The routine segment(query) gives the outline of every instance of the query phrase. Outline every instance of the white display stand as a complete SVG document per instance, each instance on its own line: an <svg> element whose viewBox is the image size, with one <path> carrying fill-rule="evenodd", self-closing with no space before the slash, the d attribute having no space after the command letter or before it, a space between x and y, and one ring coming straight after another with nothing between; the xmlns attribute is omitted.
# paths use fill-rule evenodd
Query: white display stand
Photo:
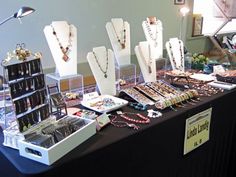
<svg viewBox="0 0 236 177"><path fill-rule="evenodd" d="M99 89L100 93L100 94L105 95L103 94L114 95L112 96L116 95L115 75L115 63L114 54L112 50L111 49L107 49L103 46L94 48L93 47L93 52L90 52L87 55L87 59L91 69L97 85ZM106 71L106 76L105 78L105 74L100 70ZM107 70L106 69L106 65L108 61ZM96 55L96 59L95 57L93 53L94 52ZM97 62L96 60L97 57ZM100 68L99 66L100 64Z"/></svg>
<svg viewBox="0 0 236 177"><path fill-rule="evenodd" d="M156 59L151 57L151 49L149 50L150 45L149 42L145 41L141 42L139 42L139 45L135 47L135 53L137 57L140 68L143 76L144 82L155 82L156 80ZM149 66L147 64L149 61L150 59L150 69Z"/></svg>
<svg viewBox="0 0 236 177"><path fill-rule="evenodd" d="M125 65L127 65L131 63L131 57L130 59L131 54L130 45L130 26L128 22L122 20L124 19L120 18L113 18L112 17L111 22L107 22L106 27L107 32L112 46L118 66ZM122 43L124 39L124 29L126 30L125 33L125 37L126 39L125 44L125 48L122 49L122 47L120 43L118 42L117 35L121 41Z"/></svg>
<svg viewBox="0 0 236 177"><path fill-rule="evenodd" d="M53 57L56 67L56 72L58 72L59 76L62 77L72 75L76 75L77 73L77 30L75 26L65 21L54 21L50 24L52 25L45 26L44 31L45 36L46 38ZM71 46L69 47L69 51L67 54L69 58L69 60L64 62L63 58L63 54L60 48L60 46L55 35L53 33L53 29L54 27L57 36L61 44L64 48L68 45L68 41L71 40ZM71 33L71 38L70 35L70 31Z"/></svg>
<svg viewBox="0 0 236 177"><path fill-rule="evenodd" d="M166 42L166 48L171 64L173 70L178 70L184 73L185 69L184 63L185 65L184 58L184 48L183 41L178 39L179 38L170 38L169 41Z"/></svg>
<svg viewBox="0 0 236 177"><path fill-rule="evenodd" d="M142 25L146 40L150 43L151 47L151 57L157 59L162 58L163 56L163 31L162 22L160 20L156 20L156 23L151 25L148 17L147 20L142 22Z"/></svg>
<svg viewBox="0 0 236 177"><path fill-rule="evenodd" d="M83 79L83 75L78 74L74 75L67 76L61 77L56 73L50 73L46 75L46 80L47 84L58 84L59 90L61 92L76 92L80 95L83 95L83 90L84 86ZM76 84L76 88L75 86Z"/></svg>
<svg viewBox="0 0 236 177"><path fill-rule="evenodd" d="M116 66L116 80L118 83L117 89L118 91L126 88L135 86L136 84L136 65L134 64L130 64L128 65ZM124 84L121 83L124 82Z"/></svg>

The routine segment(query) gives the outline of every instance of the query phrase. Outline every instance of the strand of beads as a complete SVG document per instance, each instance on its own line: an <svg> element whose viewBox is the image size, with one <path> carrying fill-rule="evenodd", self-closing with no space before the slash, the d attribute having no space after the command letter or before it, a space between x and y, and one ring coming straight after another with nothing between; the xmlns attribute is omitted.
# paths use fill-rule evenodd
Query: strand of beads
<svg viewBox="0 0 236 177"><path fill-rule="evenodd" d="M122 118L131 122L142 124L146 124L150 123L150 119L138 113L137 114L133 114L135 115L141 119L143 120L134 119L130 117L129 117L126 115L124 115L128 113L124 113L120 115L121 118L122 116Z"/></svg>

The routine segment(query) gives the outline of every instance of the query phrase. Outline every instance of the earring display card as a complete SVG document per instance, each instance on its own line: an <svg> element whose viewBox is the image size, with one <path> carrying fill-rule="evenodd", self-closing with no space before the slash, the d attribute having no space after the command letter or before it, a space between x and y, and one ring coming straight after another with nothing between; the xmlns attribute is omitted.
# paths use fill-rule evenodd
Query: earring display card
<svg viewBox="0 0 236 177"><path fill-rule="evenodd" d="M16 115L26 112L28 109L28 107L27 98L23 98L21 99L20 99L16 101L14 101Z"/></svg>
<svg viewBox="0 0 236 177"><path fill-rule="evenodd" d="M41 74L34 77L35 90L41 89L45 87L45 85L44 74Z"/></svg>
<svg viewBox="0 0 236 177"><path fill-rule="evenodd" d="M36 60L27 61L20 63L7 66L6 66L8 77L8 81L16 80L21 78L25 78L31 76L35 74L40 73L42 72L40 59L34 59Z"/></svg>
<svg viewBox="0 0 236 177"><path fill-rule="evenodd" d="M32 125L38 123L39 120L47 118L50 109L40 108L48 104L47 97L47 92L45 88L45 82L44 75L42 71L40 59L33 59L31 60L25 61L4 66L4 74L6 82L9 86L10 94L13 104L14 108L14 113L16 117L19 127L20 132L26 130L27 125Z"/></svg>
<svg viewBox="0 0 236 177"><path fill-rule="evenodd" d="M39 109L39 112L41 121L44 120L50 116L49 105L48 104L44 106Z"/></svg>
<svg viewBox="0 0 236 177"><path fill-rule="evenodd" d="M30 70L30 71L32 75L36 73L40 73L41 71L41 65L40 60L33 60L29 62Z"/></svg>
<svg viewBox="0 0 236 177"><path fill-rule="evenodd" d="M19 73L18 69L18 65L16 64L12 65L11 65L7 67L8 73L8 79L9 81L14 80L19 78L18 72Z"/></svg>

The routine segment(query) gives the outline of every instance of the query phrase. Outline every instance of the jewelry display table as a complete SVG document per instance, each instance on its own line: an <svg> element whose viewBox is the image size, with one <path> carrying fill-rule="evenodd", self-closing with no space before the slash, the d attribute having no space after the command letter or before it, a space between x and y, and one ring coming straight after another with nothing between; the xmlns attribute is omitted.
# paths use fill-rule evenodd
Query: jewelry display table
<svg viewBox="0 0 236 177"><path fill-rule="evenodd" d="M175 176L184 177L193 177L197 176L206 177L224 177L222 176L232 177L236 175L234 166L236 161L236 155L235 151L236 145L236 133L235 104L236 90L231 90L208 97L201 97L201 101L194 105L187 104L185 108L178 108L178 111L163 110L163 117L152 119L149 124L141 125L141 129L137 130L126 128L118 128L111 125L107 126L95 135L56 162L51 166L46 166L20 156L18 151L2 146L3 136L0 132L0 172L1 176L38 176L42 177L51 176L68 176L68 172L72 176L78 176L78 174L83 174L83 176L95 176L98 172L100 176L135 176L152 176L171 177ZM212 113L210 129L210 139L201 146L186 155L183 155L184 143L185 125L186 119L211 107ZM141 113L127 106L121 109L123 111Z"/></svg>

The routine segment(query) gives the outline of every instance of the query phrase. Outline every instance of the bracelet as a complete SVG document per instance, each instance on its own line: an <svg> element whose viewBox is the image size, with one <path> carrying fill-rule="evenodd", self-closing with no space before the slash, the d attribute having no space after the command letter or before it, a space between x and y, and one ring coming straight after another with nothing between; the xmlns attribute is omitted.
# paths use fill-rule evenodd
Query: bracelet
<svg viewBox="0 0 236 177"><path fill-rule="evenodd" d="M142 119L143 120L134 119L129 117L125 115L124 114L124 113L119 116L125 119L125 120L129 120L128 121L137 123L142 124L146 124L150 123L150 119L146 117L145 117L142 115L138 113L139 114L135 114L136 116Z"/></svg>
<svg viewBox="0 0 236 177"><path fill-rule="evenodd" d="M134 109L143 111L147 109L147 105L144 105L140 103L134 103L130 102L128 105L131 107L135 108Z"/></svg>
<svg viewBox="0 0 236 177"><path fill-rule="evenodd" d="M124 121L116 121L117 117L118 116L114 116L115 118L111 120L110 124L111 123L113 126L120 128L127 127L135 129L133 130L138 130L140 127L134 124L130 124Z"/></svg>

